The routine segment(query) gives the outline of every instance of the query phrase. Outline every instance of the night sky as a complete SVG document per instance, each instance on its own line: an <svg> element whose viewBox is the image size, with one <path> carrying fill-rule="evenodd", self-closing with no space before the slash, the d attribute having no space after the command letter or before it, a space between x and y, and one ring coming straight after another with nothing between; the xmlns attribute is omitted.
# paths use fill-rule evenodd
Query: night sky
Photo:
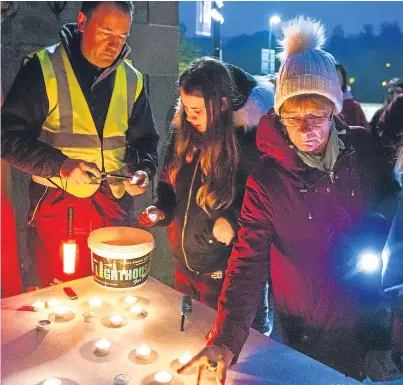
<svg viewBox="0 0 403 385"><path fill-rule="evenodd" d="M332 2L300 1L285 2L275 1L225 1L222 10L225 21L221 28L222 37L230 37L242 34L251 34L268 28L268 17L276 13L283 19L293 18L299 14L304 14L320 20L324 23L329 35L336 25L341 24L346 34L356 34L362 31L363 24L372 24L375 28L375 33L377 33L382 22L389 22L398 21L401 30L403 31L403 1L390 2L386 1L376 1L372 2L362 1L336 1ZM193 36L195 28L196 6L196 1L179 1L179 20L187 25L187 36Z"/></svg>

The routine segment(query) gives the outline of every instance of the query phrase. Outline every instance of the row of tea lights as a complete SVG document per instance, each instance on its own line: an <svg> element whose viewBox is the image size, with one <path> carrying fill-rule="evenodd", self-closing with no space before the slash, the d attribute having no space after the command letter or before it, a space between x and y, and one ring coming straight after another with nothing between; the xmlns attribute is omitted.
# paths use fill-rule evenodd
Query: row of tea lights
<svg viewBox="0 0 403 385"><path fill-rule="evenodd" d="M167 385L171 384L172 379L173 379L172 375L168 372L164 371L159 371L161 372L156 373L154 377L156 384L162 384ZM125 385L129 384L130 380L130 377L126 375L120 375L114 378L114 385ZM49 378L42 383L42 385L62 385L63 381L57 378Z"/></svg>
<svg viewBox="0 0 403 385"><path fill-rule="evenodd" d="M61 306L60 302L56 298L52 298L51 300L45 303L39 300L31 304L33 311L37 312L41 311L46 308L53 311L56 317L60 319L64 318L69 311L68 307ZM144 311L139 304L132 306L137 302L137 298L131 295L125 296L125 303L130 309L130 313L138 317L141 316L145 316ZM124 318L119 315L114 315L109 318L110 324L114 327L120 327L122 324ZM89 305L90 309L94 309L102 307L102 301L99 297L95 297L89 301ZM84 320L88 322L96 314L89 312L84 314Z"/></svg>
<svg viewBox="0 0 403 385"><path fill-rule="evenodd" d="M41 301L37 301L32 304L33 311L38 312L46 308L54 311L56 318L61 318L65 317L69 310L66 306L61 306L60 301L53 297L51 300L45 303ZM129 307L131 313L137 316L144 315L143 309L138 304L133 306L138 300L136 296L129 295L124 298L125 305ZM112 344L108 339L101 339L95 343L95 353L104 356L108 355L110 353ZM152 351L147 345L144 344L137 348L135 352L137 359L143 362L149 361ZM162 371L155 374L154 379L157 384L170 384L173 378L171 374L165 371ZM123 321L123 317L119 315L113 315L109 317L110 324L114 327L120 327ZM102 304L102 300L98 297L95 297L88 302L91 309L101 308ZM51 378L44 381L42 385L62 385L62 380L55 378ZM184 352L186 353L178 358L179 363L183 365L190 361L191 357L190 352ZM84 313L84 319L87 323L96 315L91 312ZM48 322L42 328L49 327ZM38 323L43 322L43 323L47 320L43 320Z"/></svg>

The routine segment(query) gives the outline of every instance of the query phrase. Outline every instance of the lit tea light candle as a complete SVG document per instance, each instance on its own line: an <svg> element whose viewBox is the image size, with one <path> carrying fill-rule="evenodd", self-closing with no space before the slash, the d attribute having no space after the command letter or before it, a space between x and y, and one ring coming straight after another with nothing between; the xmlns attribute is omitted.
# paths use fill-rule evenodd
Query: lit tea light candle
<svg viewBox="0 0 403 385"><path fill-rule="evenodd" d="M46 331L50 330L51 325L51 321L47 320L41 320L37 322L36 327L37 330Z"/></svg>
<svg viewBox="0 0 403 385"><path fill-rule="evenodd" d="M109 317L109 321L113 327L120 327L122 325L123 319L120 315L114 315Z"/></svg>
<svg viewBox="0 0 403 385"><path fill-rule="evenodd" d="M190 361L192 357L188 351L186 351L183 355L179 357L178 361L183 365L184 365Z"/></svg>
<svg viewBox="0 0 403 385"><path fill-rule="evenodd" d="M140 305L137 304L137 305L131 308L130 311L133 315L138 316L142 316L143 314L143 310Z"/></svg>
<svg viewBox="0 0 403 385"><path fill-rule="evenodd" d="M96 297L92 298L89 302L90 307L94 308L98 308L101 307L102 303L102 301L99 297Z"/></svg>
<svg viewBox="0 0 403 385"><path fill-rule="evenodd" d="M138 299L137 298L137 297L131 295L127 295L129 296L126 296L124 300L126 305L132 306L132 305L136 303Z"/></svg>
<svg viewBox="0 0 403 385"><path fill-rule="evenodd" d="M44 309L45 307L45 303L39 300L35 302L30 306L32 306L32 310L36 312L38 312Z"/></svg>
<svg viewBox="0 0 403 385"><path fill-rule="evenodd" d="M148 360L151 356L151 349L144 344L145 345L143 345L136 349L136 358L140 359L141 360Z"/></svg>
<svg viewBox="0 0 403 385"><path fill-rule="evenodd" d="M57 378L50 378L46 380L43 383L43 385L62 385L62 380L61 380Z"/></svg>
<svg viewBox="0 0 403 385"><path fill-rule="evenodd" d="M55 315L57 319L63 319L67 314L69 310L68 308L64 306L59 306L61 307L57 307L54 311Z"/></svg>
<svg viewBox="0 0 403 385"><path fill-rule="evenodd" d="M156 384L171 384L171 382L173 378L171 374L165 371L161 371L157 373L156 373L154 377Z"/></svg>
<svg viewBox="0 0 403 385"><path fill-rule="evenodd" d="M106 339L102 339L98 341L97 341L95 345L96 350L94 351L99 354L105 355L109 354L111 349L111 345L112 345L110 341Z"/></svg>
<svg viewBox="0 0 403 385"><path fill-rule="evenodd" d="M49 301L47 301L46 305L48 309L54 309L60 306L60 301L59 301L55 298L53 298Z"/></svg>

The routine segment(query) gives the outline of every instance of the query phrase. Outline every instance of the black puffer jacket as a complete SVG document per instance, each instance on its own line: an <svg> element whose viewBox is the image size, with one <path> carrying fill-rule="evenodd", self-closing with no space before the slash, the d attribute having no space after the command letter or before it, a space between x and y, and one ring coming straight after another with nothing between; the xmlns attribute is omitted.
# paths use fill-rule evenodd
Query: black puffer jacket
<svg viewBox="0 0 403 385"><path fill-rule="evenodd" d="M185 266L192 270L200 272L212 272L226 268L227 262L232 246L226 246L215 239L212 232L215 221L219 217L225 217L236 232L238 227L237 221L242 203L247 176L253 169L260 155L256 145L256 126L261 117L273 104L274 93L272 85L261 78L256 79L239 68L232 66L230 68L236 82L239 93L235 106L241 106L233 115L233 120L238 129L236 133L240 149L240 162L236 177L236 196L230 207L226 209L213 211L209 217L196 203L196 194L202 183L202 176L198 163L200 152L195 153L192 163L184 163L176 178L175 186L171 185L166 174L168 162L172 153L173 135L165 159L165 166L161 176L157 191L158 199L155 205L165 213L166 219L159 225L168 225L167 233L174 256ZM181 124L182 111L178 108L172 124L173 130Z"/></svg>

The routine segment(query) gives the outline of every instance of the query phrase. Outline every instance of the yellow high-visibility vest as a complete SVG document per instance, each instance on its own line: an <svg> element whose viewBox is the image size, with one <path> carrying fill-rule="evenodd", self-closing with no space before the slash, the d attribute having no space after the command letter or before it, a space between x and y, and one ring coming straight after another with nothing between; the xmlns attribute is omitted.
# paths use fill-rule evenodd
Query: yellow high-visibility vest
<svg viewBox="0 0 403 385"><path fill-rule="evenodd" d="M95 163L101 171L109 173L122 173L125 167L126 143L126 132L128 128L128 120L131 114L133 104L137 99L143 87L143 78L141 73L134 68L130 60L125 60L117 66L114 85L103 131L103 140L101 141L88 105L65 50L62 44L58 44L45 48L35 53L39 60L43 73L47 95L49 102L49 109L46 120L43 125L39 140L59 149L69 158L82 160ZM99 188L101 184L83 184L74 186L67 183L59 177L46 178L33 176L33 181L52 187L58 186L74 196L82 198L92 196ZM115 198L121 198L125 192L122 182L108 184Z"/></svg>

